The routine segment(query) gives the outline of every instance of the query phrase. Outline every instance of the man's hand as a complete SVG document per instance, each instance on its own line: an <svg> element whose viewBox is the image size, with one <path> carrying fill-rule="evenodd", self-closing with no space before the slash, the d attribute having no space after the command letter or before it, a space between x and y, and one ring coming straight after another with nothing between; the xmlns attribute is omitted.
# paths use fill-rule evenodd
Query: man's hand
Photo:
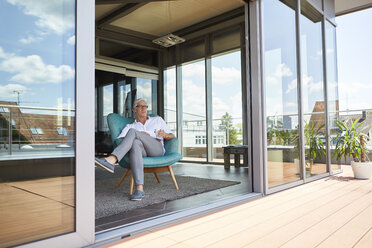
<svg viewBox="0 0 372 248"><path fill-rule="evenodd" d="M165 138L167 134L164 130L160 129L157 134L157 137Z"/></svg>
<svg viewBox="0 0 372 248"><path fill-rule="evenodd" d="M169 134L164 131L165 130L160 129L157 134L157 137L160 137L166 140L168 140L174 138L174 135L171 133Z"/></svg>

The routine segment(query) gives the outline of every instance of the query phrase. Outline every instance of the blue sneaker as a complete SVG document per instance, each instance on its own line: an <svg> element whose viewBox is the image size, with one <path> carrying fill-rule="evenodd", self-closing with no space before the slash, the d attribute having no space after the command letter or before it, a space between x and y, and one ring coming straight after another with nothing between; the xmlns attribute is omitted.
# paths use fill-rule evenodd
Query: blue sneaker
<svg viewBox="0 0 372 248"><path fill-rule="evenodd" d="M102 168L103 169L109 172L114 173L114 165L110 164L105 158L95 158L95 164Z"/></svg>
<svg viewBox="0 0 372 248"><path fill-rule="evenodd" d="M139 201L143 198L145 194L144 192L139 190L135 190L135 192L130 196L130 200L135 201Z"/></svg>

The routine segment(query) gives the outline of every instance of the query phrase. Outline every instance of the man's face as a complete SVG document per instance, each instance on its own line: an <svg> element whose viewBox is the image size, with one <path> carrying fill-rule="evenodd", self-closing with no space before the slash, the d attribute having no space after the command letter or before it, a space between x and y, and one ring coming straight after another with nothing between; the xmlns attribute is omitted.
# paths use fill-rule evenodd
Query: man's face
<svg viewBox="0 0 372 248"><path fill-rule="evenodd" d="M134 110L135 114L136 112L137 117L146 117L147 115L147 109L148 107L146 102L144 101L139 101L135 107Z"/></svg>

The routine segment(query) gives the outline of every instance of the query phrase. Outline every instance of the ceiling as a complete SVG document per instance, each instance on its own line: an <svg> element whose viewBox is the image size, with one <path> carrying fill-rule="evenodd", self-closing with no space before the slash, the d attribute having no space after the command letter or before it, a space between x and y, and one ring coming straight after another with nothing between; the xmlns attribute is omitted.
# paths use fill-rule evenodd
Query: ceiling
<svg viewBox="0 0 372 248"><path fill-rule="evenodd" d="M183 36L191 33L196 34L198 30L190 28L195 24L202 23L204 28L212 26L216 23L215 19L226 13L234 13L225 15L219 21L229 20L238 17L244 18L244 13L243 8L244 4L244 0L136 0L96 0L95 12L96 30L96 36L99 41L99 55L109 57L140 63L151 65L156 65L156 54L153 54L162 48L151 41L170 33L176 34L188 39L191 38ZM199 25L198 28L203 29Z"/></svg>
<svg viewBox="0 0 372 248"><path fill-rule="evenodd" d="M182 0L160 1L149 1L130 0L126 1L118 0L121 4L96 4L96 22L98 27L110 26L134 31L150 35L155 37L159 37L203 21L229 11L243 6L242 0ZM104 2L104 0L95 2L100 3ZM111 3L116 1L105 1ZM121 12L125 12L124 16Z"/></svg>
<svg viewBox="0 0 372 248"><path fill-rule="evenodd" d="M337 16L353 12L364 9L372 7L372 0L335 0L335 10L336 16Z"/></svg>

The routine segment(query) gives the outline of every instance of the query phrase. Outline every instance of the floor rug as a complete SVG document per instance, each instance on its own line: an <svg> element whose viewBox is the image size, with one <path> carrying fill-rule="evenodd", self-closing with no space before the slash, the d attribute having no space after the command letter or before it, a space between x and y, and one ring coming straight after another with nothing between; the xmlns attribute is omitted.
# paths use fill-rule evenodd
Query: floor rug
<svg viewBox="0 0 372 248"><path fill-rule="evenodd" d="M144 183L145 197L140 201L129 201L129 187L130 177L126 177L124 181L119 188L115 187L120 178L115 177L108 178L96 179L96 208L96 219L109 216L120 213L154 204L177 199L230 186L241 183L236 181L217 180L185 176L175 176L180 190L176 190L169 173L159 174L161 183L159 185L153 173L145 174L145 185Z"/></svg>

